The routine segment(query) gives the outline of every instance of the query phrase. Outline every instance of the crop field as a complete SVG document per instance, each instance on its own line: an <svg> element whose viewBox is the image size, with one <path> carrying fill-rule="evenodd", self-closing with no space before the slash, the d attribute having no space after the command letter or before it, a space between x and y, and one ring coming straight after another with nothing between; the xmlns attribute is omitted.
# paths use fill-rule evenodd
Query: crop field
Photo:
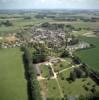
<svg viewBox="0 0 99 100"><path fill-rule="evenodd" d="M27 27L31 25L38 24L48 21L48 19L39 19L33 18L29 19L19 18L10 18L12 19L8 18L10 19L7 18L5 19L0 19L0 22L3 21L9 20L12 24L12 26L2 26L4 25L0 26L0 35L3 35L5 33L18 32L19 32L20 29L25 29L23 28Z"/></svg>
<svg viewBox="0 0 99 100"><path fill-rule="evenodd" d="M75 21L71 22L73 21L56 21L54 20L49 22L53 24L54 23L60 24L64 24L69 25L67 24L74 26L76 28L88 28L97 29L99 25L99 22L89 22Z"/></svg>
<svg viewBox="0 0 99 100"><path fill-rule="evenodd" d="M22 60L22 52L17 48L12 48L10 49L0 49L0 100L28 100L27 89L27 85L24 74L24 68Z"/></svg>
<svg viewBox="0 0 99 100"><path fill-rule="evenodd" d="M99 38L97 37L98 38L94 37L89 37L91 38L87 37L82 37L81 40L86 41L95 45L96 47L91 49L83 50L76 52L76 55L80 57L82 61L89 65L89 67L90 67L95 70L98 71L99 69L99 60L98 62L99 56Z"/></svg>

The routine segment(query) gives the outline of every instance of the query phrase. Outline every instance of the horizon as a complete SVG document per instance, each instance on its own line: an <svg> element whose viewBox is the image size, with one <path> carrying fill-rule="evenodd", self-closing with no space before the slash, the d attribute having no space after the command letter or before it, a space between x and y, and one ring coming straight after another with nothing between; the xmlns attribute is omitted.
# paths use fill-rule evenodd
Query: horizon
<svg viewBox="0 0 99 100"><path fill-rule="evenodd" d="M66 0L27 0L29 1L25 0L0 0L0 7L1 11L3 8L3 10L10 9L16 9L14 10L21 9L75 9L73 10L78 9L84 10L84 9L88 10L87 9L89 10L92 9L99 10L99 5L98 7L99 3L99 0L86 0L88 1L84 0L68 0L70 1Z"/></svg>

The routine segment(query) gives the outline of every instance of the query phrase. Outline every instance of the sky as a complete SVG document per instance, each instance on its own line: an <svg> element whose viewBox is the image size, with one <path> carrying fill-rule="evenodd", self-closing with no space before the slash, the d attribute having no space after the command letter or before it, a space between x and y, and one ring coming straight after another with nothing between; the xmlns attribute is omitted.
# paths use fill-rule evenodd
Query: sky
<svg viewBox="0 0 99 100"><path fill-rule="evenodd" d="M0 9L99 9L99 0L0 0Z"/></svg>

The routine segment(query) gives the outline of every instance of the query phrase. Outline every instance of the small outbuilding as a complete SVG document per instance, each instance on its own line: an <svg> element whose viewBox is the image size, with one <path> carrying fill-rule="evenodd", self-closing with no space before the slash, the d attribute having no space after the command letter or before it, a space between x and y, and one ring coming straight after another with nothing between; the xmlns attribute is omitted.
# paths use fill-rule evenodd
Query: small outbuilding
<svg viewBox="0 0 99 100"><path fill-rule="evenodd" d="M41 73L40 69L38 65L34 65L36 75L39 76L41 75Z"/></svg>

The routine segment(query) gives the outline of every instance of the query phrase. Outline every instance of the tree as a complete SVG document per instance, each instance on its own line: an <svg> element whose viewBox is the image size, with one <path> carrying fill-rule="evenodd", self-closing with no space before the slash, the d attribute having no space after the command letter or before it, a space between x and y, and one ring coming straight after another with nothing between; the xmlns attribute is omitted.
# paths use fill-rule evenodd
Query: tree
<svg viewBox="0 0 99 100"><path fill-rule="evenodd" d="M74 63L76 64L80 64L80 62L81 62L79 58L75 56L76 57L72 57Z"/></svg>
<svg viewBox="0 0 99 100"><path fill-rule="evenodd" d="M50 24L47 22L45 23L44 23L40 26L47 28L48 28Z"/></svg>
<svg viewBox="0 0 99 100"><path fill-rule="evenodd" d="M86 77L90 76L89 75L89 70L86 64L84 62L81 67L82 70L86 73Z"/></svg>
<svg viewBox="0 0 99 100"><path fill-rule="evenodd" d="M73 71L71 71L70 74L70 79L73 81L77 80L76 79L76 73Z"/></svg>
<svg viewBox="0 0 99 100"><path fill-rule="evenodd" d="M64 99L62 100L68 100L68 97L65 93L64 95Z"/></svg>
<svg viewBox="0 0 99 100"><path fill-rule="evenodd" d="M40 47L36 48L36 50L33 54L33 63L35 63L44 62L47 58L47 52L45 47L43 46L38 46Z"/></svg>
<svg viewBox="0 0 99 100"><path fill-rule="evenodd" d="M2 25L8 26L12 26L13 24L8 20L4 22L2 22Z"/></svg>
<svg viewBox="0 0 99 100"><path fill-rule="evenodd" d="M69 52L66 50L64 50L61 55L61 57L64 57L62 58L67 57L69 56Z"/></svg>
<svg viewBox="0 0 99 100"><path fill-rule="evenodd" d="M24 57L23 55L24 59L24 63L26 68L27 66L26 71L26 72L28 76L27 80L28 82L28 87L30 90L29 94L30 92L31 94L31 100L42 100L41 94L40 93L40 89L39 82L37 80L35 71L34 67L32 63L32 60L31 55L28 49L29 48L24 47L24 48L21 49L24 51Z"/></svg>
<svg viewBox="0 0 99 100"><path fill-rule="evenodd" d="M75 72L78 78L84 77L83 76L83 71L79 68L74 68L74 72Z"/></svg>

